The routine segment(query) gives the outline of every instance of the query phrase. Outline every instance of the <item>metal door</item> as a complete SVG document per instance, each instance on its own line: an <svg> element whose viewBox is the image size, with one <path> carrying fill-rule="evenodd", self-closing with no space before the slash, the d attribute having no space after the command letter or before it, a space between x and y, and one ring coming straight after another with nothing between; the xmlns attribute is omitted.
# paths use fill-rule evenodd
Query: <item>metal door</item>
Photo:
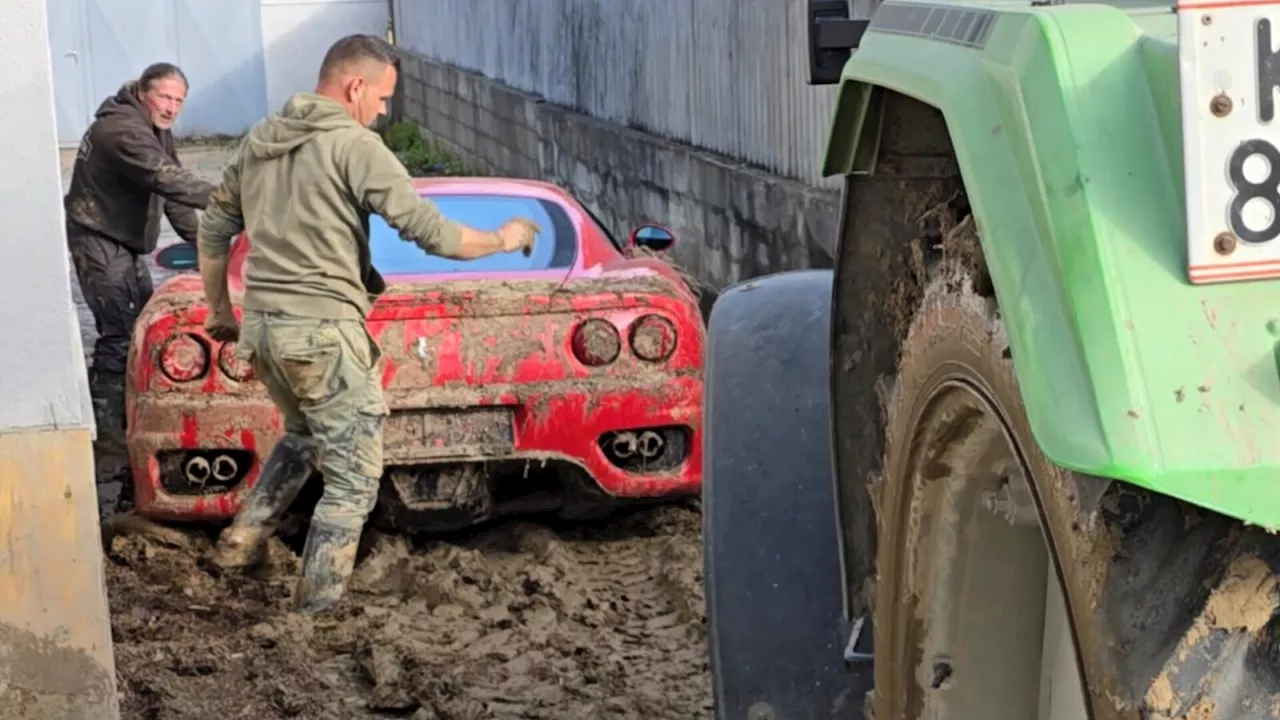
<svg viewBox="0 0 1280 720"><path fill-rule="evenodd" d="M174 2L179 61L191 84L186 105L174 133L181 137L241 134L267 113L263 48L258 0L178 0Z"/></svg>
<svg viewBox="0 0 1280 720"><path fill-rule="evenodd" d="M55 101L55 109L58 143L64 147L76 146L90 123L94 106L90 100L90 80L87 36L85 32L85 0L48 0L48 27Z"/></svg>
<svg viewBox="0 0 1280 720"><path fill-rule="evenodd" d="M137 77L146 66L159 61L179 63L175 26L173 0L82 0L84 3L88 40L93 52L90 74L90 89L95 107L104 99L117 93L122 84Z"/></svg>

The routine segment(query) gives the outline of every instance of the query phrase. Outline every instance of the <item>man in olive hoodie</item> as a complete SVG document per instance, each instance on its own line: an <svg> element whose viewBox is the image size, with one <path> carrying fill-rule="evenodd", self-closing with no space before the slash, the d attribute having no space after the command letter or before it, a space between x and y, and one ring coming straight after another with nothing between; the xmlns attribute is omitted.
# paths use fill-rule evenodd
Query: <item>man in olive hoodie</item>
<svg viewBox="0 0 1280 720"><path fill-rule="evenodd" d="M376 213L426 252L457 259L530 248L538 227L528 220L511 220L493 234L466 227L443 217L434 203L418 196L407 170L369 127L384 110L397 82L391 47L377 37L354 35L336 41L324 58L316 91L292 96L280 112L255 125L229 165L207 208L199 229L199 261L210 312L206 327L217 340L239 339L238 354L250 362L281 412L285 434L273 449L231 526L222 533L213 560L226 568L256 565L278 520L316 468L324 475L324 493L315 510L303 554L303 574L294 597L298 612L313 613L329 609L343 596L364 524L374 505L383 468L381 428L388 409L382 394L378 346L366 328L365 317L386 284L370 262L369 214ZM228 295L226 272L230 240L244 228L251 241L244 275L243 322L238 327Z"/></svg>

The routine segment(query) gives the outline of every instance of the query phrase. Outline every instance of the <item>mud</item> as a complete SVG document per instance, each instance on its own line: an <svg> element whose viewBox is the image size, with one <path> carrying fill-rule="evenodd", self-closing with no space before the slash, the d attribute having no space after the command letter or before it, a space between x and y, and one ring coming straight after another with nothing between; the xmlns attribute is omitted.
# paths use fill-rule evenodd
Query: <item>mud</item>
<svg viewBox="0 0 1280 720"><path fill-rule="evenodd" d="M698 512L681 504L633 511L592 525L560 526L514 521L443 539L425 541L368 531L349 597L334 615L310 619L287 613L298 570L297 537L273 540L267 564L249 575L219 574L203 560L211 546L210 535L136 529L110 539L107 573L123 710L125 719L413 718L419 720L662 718L685 720L711 717L706 655Z"/></svg>
<svg viewBox="0 0 1280 720"><path fill-rule="evenodd" d="M1266 562L1255 556L1245 555L1234 559L1221 582L1210 595L1204 612L1211 627L1232 630L1244 630L1252 635L1269 623L1277 608L1276 596L1277 580Z"/></svg>
<svg viewBox="0 0 1280 720"><path fill-rule="evenodd" d="M588 323L584 323L581 327L583 338L581 351L589 358L593 358L598 362L607 363L616 358L621 348L620 339L615 331L607 321L600 320Z"/></svg>
<svg viewBox="0 0 1280 720"><path fill-rule="evenodd" d="M394 275L381 297L375 317L393 317L402 307L415 308L425 302L441 306L447 315L461 317L486 317L498 315L524 315L533 312L569 312L582 309L601 309L632 304L645 305L652 303L656 297L672 298L674 286L662 276L647 274L627 277L579 278L567 282L539 279L535 280L475 281L451 280L448 285L397 282Z"/></svg>
<svg viewBox="0 0 1280 720"><path fill-rule="evenodd" d="M714 286L702 280L692 272L675 262L671 256L664 252L657 252L644 247L630 246L627 253L629 257L645 257L659 260L671 266L681 278L690 291L694 294L696 300L700 300L708 294L715 294L716 290Z"/></svg>

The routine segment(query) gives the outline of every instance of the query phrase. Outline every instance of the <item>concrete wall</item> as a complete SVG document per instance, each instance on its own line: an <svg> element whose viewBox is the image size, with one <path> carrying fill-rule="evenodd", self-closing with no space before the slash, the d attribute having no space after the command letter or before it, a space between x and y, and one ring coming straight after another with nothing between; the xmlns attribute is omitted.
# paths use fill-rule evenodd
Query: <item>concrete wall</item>
<svg viewBox="0 0 1280 720"><path fill-rule="evenodd" d="M472 172L541 178L572 190L619 237L645 221L665 224L677 234L675 260L702 279L718 286L778 270L830 266L837 231L839 193L756 170L738 161L584 115L475 74L401 49L401 79L395 113L418 122L427 136L461 158Z"/></svg>
<svg viewBox="0 0 1280 720"><path fill-rule="evenodd" d="M40 0L4 0L0 5L0 49L6 71L0 74L0 93L5 109L0 114L0 168L0 221L3 256L0 271L0 326L4 333L4 352L0 354L0 428L10 429L40 427L92 427L92 415L80 341L68 285L69 263L64 237L61 189L44 1Z"/></svg>
<svg viewBox="0 0 1280 720"><path fill-rule="evenodd" d="M0 326L4 332L4 350L0 357L0 715L17 720L49 720L69 718L119 718L93 469L91 411L75 313L72 305L62 208L45 0L2 0L0 8L0 95L5 106L0 118L0 220Z"/></svg>

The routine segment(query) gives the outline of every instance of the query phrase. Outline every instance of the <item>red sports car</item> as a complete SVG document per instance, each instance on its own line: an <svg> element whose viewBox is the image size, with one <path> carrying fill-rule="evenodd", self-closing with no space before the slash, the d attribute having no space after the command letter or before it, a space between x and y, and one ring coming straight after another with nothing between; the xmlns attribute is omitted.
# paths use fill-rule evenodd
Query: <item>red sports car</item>
<svg viewBox="0 0 1280 720"><path fill-rule="evenodd" d="M701 481L702 361L705 330L698 300L676 269L650 251L664 252L675 240L665 228L649 225L633 231L624 247L571 195L548 183L501 178L429 178L416 181L420 193L433 199L447 216L474 227L494 229L515 215L535 219L543 228L529 256L516 252L463 261L427 255L376 216L370 219L371 257L390 285L367 320L383 351L383 384L391 413L384 426L385 469L375 520L409 532L455 529L501 514L553 511L569 516L593 515L622 503L698 493ZM183 272L162 283L140 316L131 347L127 400L127 430L137 512L160 520L218 520L232 517L282 429L278 413L248 367L236 360L233 345L215 342L203 331L206 309L199 275ZM184 243L162 249L156 263L171 270L193 269L196 248ZM234 243L228 272L233 299L239 299L249 238L242 234Z"/></svg>

